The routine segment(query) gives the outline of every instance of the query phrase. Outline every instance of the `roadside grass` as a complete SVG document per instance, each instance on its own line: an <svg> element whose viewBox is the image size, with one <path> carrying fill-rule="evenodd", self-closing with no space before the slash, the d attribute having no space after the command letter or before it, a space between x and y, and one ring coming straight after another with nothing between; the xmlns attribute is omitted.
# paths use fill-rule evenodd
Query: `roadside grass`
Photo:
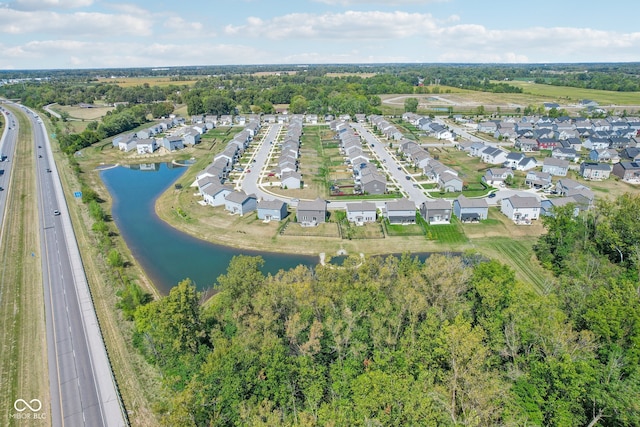
<svg viewBox="0 0 640 427"><path fill-rule="evenodd" d="M4 408L4 426L23 425L25 421L9 417L16 412L13 405L16 399L39 399L43 406L40 412L42 419L29 419L29 425L50 425L50 401L45 316L39 237L40 222L38 217L35 174L34 144L30 126L21 110L10 108L21 124L15 154L9 153L14 163L10 177L5 177L7 201L0 245L0 390L0 407Z"/></svg>

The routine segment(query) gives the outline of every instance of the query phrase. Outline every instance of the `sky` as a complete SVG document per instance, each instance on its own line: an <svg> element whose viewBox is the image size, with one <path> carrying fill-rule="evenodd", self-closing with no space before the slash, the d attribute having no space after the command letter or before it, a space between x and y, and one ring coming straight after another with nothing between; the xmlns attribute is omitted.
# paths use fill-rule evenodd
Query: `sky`
<svg viewBox="0 0 640 427"><path fill-rule="evenodd" d="M620 0L611 4L569 0L537 0L533 1L477 0L209 0L143 0L132 2L101 0L0 0L0 69L69 69L261 64L422 63L567 63L590 62L640 62L640 3L636 0Z"/></svg>

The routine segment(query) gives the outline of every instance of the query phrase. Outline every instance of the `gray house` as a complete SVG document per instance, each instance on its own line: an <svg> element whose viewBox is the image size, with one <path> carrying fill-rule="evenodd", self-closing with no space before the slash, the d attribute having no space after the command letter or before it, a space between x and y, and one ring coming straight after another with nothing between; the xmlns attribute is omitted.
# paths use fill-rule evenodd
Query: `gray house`
<svg viewBox="0 0 640 427"><path fill-rule="evenodd" d="M162 138L161 143L162 147L163 147L169 151L173 151L184 148L184 142L182 136L170 136Z"/></svg>
<svg viewBox="0 0 640 427"><path fill-rule="evenodd" d="M433 200L428 200L420 205L420 214L430 225L439 224L449 224L450 222L452 211L452 205L448 200L442 199L437 199Z"/></svg>
<svg viewBox="0 0 640 427"><path fill-rule="evenodd" d="M317 226L318 224L326 222L327 214L327 202L320 198L315 199L317 200L310 201L302 200L298 203L296 217L297 215L297 222L304 226Z"/></svg>
<svg viewBox="0 0 640 427"><path fill-rule="evenodd" d="M363 193L379 195L380 194L384 194L386 191L386 178L382 174L372 167L368 167L361 170L360 178L361 188Z"/></svg>
<svg viewBox="0 0 640 427"><path fill-rule="evenodd" d="M548 173L553 176L566 176L568 171L569 165L569 161L563 159L559 159L551 157L548 157L543 160L543 164L542 171Z"/></svg>
<svg viewBox="0 0 640 427"><path fill-rule="evenodd" d="M463 180L456 175L448 171L444 171L438 178L438 186L441 191L448 192L461 192L463 188Z"/></svg>
<svg viewBox="0 0 640 427"><path fill-rule="evenodd" d="M608 164L604 163L599 163L583 162L580 166L580 173L583 178L591 180L601 180L608 179L610 175L612 170L612 166Z"/></svg>
<svg viewBox="0 0 640 427"><path fill-rule="evenodd" d="M262 200L257 202L257 212L258 218L267 221L275 220L276 221L280 221L288 215L287 206L285 202L278 200Z"/></svg>
<svg viewBox="0 0 640 427"><path fill-rule="evenodd" d="M248 195L242 191L235 191L225 196L225 210L229 211L232 214L239 214L241 217L245 214L256 210L257 206L257 199L254 194Z"/></svg>
<svg viewBox="0 0 640 427"><path fill-rule="evenodd" d="M468 198L463 195L461 195L453 201L453 207L454 215L463 222L475 222L487 219L488 213L488 205L485 199L480 198L478 199L472 199Z"/></svg>
<svg viewBox="0 0 640 427"><path fill-rule="evenodd" d="M377 209L375 203L371 202L366 202L361 202L346 203L346 208L347 218L349 222L352 222L358 225L361 225L368 222L376 222L376 217Z"/></svg>
<svg viewBox="0 0 640 427"><path fill-rule="evenodd" d="M390 224L415 224L416 220L416 208L415 203L407 199L403 198L396 201L385 202L385 214Z"/></svg>

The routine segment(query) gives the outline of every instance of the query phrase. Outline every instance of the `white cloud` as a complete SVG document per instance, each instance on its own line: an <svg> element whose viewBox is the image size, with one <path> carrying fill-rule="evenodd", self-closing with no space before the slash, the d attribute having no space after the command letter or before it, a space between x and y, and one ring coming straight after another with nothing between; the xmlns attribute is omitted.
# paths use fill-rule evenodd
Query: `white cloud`
<svg viewBox="0 0 640 427"><path fill-rule="evenodd" d="M287 39L333 39L349 41L372 39L393 39L409 37L437 29L436 22L430 14L399 12L384 12L374 11L368 12L349 11L342 13L330 13L319 15L297 13L276 17L270 20L264 20L254 17L248 17L246 25L238 26L228 25L225 29L225 34L239 36L248 36L258 38L267 38L276 40Z"/></svg>
<svg viewBox="0 0 640 427"><path fill-rule="evenodd" d="M82 38L89 36L93 36L102 38L110 36L123 35L132 35L147 36L152 34L152 22L147 18L128 15L115 15L100 13L93 13L79 12L68 14L63 14L45 11L41 12L26 12L4 9L0 17L0 33L16 34L45 33L60 35L69 35Z"/></svg>
<svg viewBox="0 0 640 427"><path fill-rule="evenodd" d="M237 64L243 64L259 54L258 50L250 46L219 44L221 45L203 45L194 50L193 44L168 44L154 43L148 44L133 42L128 43L92 42L83 42L72 40L48 40L31 42L5 50L0 58L0 69L15 68L11 63L15 62L37 64L37 68L45 69L50 68L111 68L134 67L203 65L216 63ZM56 63L48 63L47 59L55 58Z"/></svg>
<svg viewBox="0 0 640 427"><path fill-rule="evenodd" d="M71 9L91 6L93 4L93 0L16 0L8 4L9 8L17 10L27 11L31 11L55 9Z"/></svg>
<svg viewBox="0 0 640 427"><path fill-rule="evenodd" d="M386 0L388 1L380 0L376 1L368 0L314 0L315 2L322 3L330 5L337 5L346 6L357 5L361 4L366 5L380 4L389 6L406 5L424 5L432 3L445 2L451 1L449 0Z"/></svg>
<svg viewBox="0 0 640 427"><path fill-rule="evenodd" d="M202 23L199 22L189 21L177 16L168 16L163 23L163 27L171 33L167 35L173 39L180 38L192 38L205 36L210 37L214 37L215 33L207 31Z"/></svg>

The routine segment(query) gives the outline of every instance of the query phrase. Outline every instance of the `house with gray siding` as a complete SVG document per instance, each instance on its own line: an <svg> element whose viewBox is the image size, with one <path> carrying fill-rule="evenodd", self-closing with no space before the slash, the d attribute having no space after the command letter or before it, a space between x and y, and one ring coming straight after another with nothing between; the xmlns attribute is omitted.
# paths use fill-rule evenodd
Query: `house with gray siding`
<svg viewBox="0 0 640 427"><path fill-rule="evenodd" d="M225 196L225 210L233 214L239 214L241 217L245 214L256 210L257 206L257 199L254 194L248 195L242 191L235 191Z"/></svg>
<svg viewBox="0 0 640 427"><path fill-rule="evenodd" d="M454 215L462 222L475 222L487 219L488 213L488 202L483 198L468 198L463 195L461 195L453 201L453 207Z"/></svg>
<svg viewBox="0 0 640 427"><path fill-rule="evenodd" d="M378 195L386 193L386 178L376 169L371 164L370 167L365 168L361 169L360 178L360 184L362 192L368 194L373 194Z"/></svg>
<svg viewBox="0 0 640 427"><path fill-rule="evenodd" d="M297 189L301 188L302 179L302 175L298 172L294 170L287 170L281 173L281 188L288 189Z"/></svg>
<svg viewBox="0 0 640 427"><path fill-rule="evenodd" d="M438 187L440 191L447 192L461 192L463 188L463 180L456 175L447 170L438 175Z"/></svg>
<svg viewBox="0 0 640 427"><path fill-rule="evenodd" d="M451 219L452 211L452 207L451 202L445 199L436 199L432 200L428 200L422 203L419 210L421 215L429 225L444 224L449 224Z"/></svg>
<svg viewBox="0 0 640 427"><path fill-rule="evenodd" d="M632 161L633 162L625 161L621 161L623 162L616 163L613 167L612 173L618 177L623 181L631 183L640 183L640 162Z"/></svg>
<svg viewBox="0 0 640 427"><path fill-rule="evenodd" d="M414 202L404 198L394 201L389 201L385 203L385 211L384 213L390 224L415 224L416 220L416 206Z"/></svg>
<svg viewBox="0 0 640 427"><path fill-rule="evenodd" d="M610 175L612 170L612 166L610 164L602 163L583 162L580 166L580 172L581 176L585 179L594 180L601 180L608 179Z"/></svg>
<svg viewBox="0 0 640 427"><path fill-rule="evenodd" d="M298 224L299 223L303 226L316 226L321 223L325 223L327 216L327 201L320 198L318 198L312 201L302 200L298 203L296 214Z"/></svg>
<svg viewBox="0 0 640 427"><path fill-rule="evenodd" d="M257 215L259 219L266 221L272 221L270 220L280 221L285 218L288 214L287 208L287 204L283 201L279 200L261 200L257 202Z"/></svg>

